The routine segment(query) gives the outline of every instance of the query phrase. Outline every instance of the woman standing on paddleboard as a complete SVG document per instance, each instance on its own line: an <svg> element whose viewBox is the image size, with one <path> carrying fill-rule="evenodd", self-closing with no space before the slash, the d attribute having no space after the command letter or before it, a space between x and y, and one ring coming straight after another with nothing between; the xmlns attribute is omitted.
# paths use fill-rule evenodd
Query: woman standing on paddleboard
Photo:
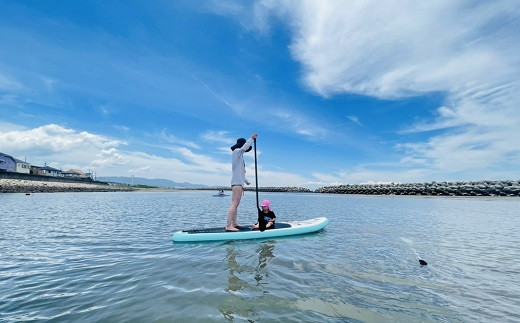
<svg viewBox="0 0 520 323"><path fill-rule="evenodd" d="M226 231L239 231L238 227L240 226L237 221L237 214L243 191L244 184L250 184L245 177L245 163L243 157L244 152L247 152L251 150L253 141L257 138L257 134L253 133L250 139L239 138L234 146L231 147L232 153L232 178L231 182L232 192L232 201L228 213L226 228Z"/></svg>

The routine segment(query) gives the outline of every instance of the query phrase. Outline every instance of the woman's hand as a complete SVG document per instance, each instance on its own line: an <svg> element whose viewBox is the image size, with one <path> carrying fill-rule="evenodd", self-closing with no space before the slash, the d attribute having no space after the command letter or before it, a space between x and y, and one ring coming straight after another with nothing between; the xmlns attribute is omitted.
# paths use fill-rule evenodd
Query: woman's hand
<svg viewBox="0 0 520 323"><path fill-rule="evenodd" d="M253 133L251 137L252 139L256 139L258 135L255 133Z"/></svg>

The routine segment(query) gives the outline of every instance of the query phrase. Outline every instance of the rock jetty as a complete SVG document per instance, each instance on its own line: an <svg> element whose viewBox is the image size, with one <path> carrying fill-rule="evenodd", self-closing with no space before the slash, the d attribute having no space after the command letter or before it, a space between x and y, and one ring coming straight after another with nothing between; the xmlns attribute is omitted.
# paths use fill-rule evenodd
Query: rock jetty
<svg viewBox="0 0 520 323"><path fill-rule="evenodd" d="M136 189L130 187L118 186L112 186L102 182L85 182L39 181L15 179L0 179L0 193L44 193L55 192L102 192L125 191L132 191Z"/></svg>
<svg viewBox="0 0 520 323"><path fill-rule="evenodd" d="M400 184L402 183L376 184L345 185L322 187L314 191L317 193L348 194L383 195L418 195L441 196L520 196L520 180L492 181L483 180L485 181L459 182L442 182L416 183Z"/></svg>

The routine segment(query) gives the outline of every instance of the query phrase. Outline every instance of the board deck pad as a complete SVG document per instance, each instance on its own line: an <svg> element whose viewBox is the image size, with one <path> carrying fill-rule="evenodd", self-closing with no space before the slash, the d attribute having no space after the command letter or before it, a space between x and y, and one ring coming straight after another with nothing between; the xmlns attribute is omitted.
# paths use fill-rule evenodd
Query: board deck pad
<svg viewBox="0 0 520 323"><path fill-rule="evenodd" d="M219 227L217 228L208 228L196 229L184 230L181 232L185 232L189 234L212 233L224 233L229 231L226 231L225 227ZM275 228L267 230L275 230L285 228L289 228L292 226L288 223L275 223ZM258 229L254 229L253 230L251 226L240 226L238 232L259 231Z"/></svg>

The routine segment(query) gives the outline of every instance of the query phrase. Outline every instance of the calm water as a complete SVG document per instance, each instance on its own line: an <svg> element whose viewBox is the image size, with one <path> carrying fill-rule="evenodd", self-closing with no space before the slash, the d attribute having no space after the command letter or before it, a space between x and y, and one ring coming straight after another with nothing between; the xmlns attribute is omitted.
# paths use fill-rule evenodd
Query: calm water
<svg viewBox="0 0 520 323"><path fill-rule="evenodd" d="M224 225L230 197L212 197L213 192L136 192L132 193L90 193L16 194L0 194L0 321L41 320L80 321L225 321L344 322L485 321L520 322L520 198L466 198L376 197L308 194L261 194L261 199L269 198L280 221L327 216L331 224L321 233L284 239L219 243L172 244L171 236L178 229ZM250 225L255 217L255 193L246 193L239 212L239 222ZM426 260L429 266L419 267L418 258Z"/></svg>

